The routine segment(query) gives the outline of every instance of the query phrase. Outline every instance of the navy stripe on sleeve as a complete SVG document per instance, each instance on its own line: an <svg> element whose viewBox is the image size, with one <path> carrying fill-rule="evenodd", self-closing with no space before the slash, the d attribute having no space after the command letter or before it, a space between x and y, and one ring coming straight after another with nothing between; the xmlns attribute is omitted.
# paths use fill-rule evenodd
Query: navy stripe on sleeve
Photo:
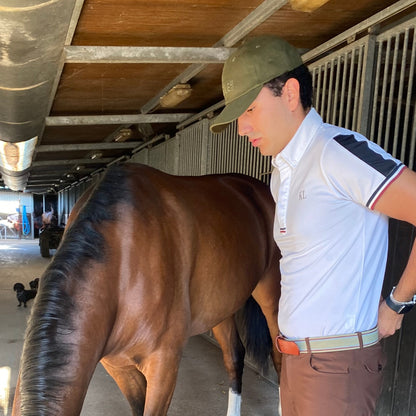
<svg viewBox="0 0 416 416"><path fill-rule="evenodd" d="M371 209L373 209L376 201L381 194L387 187L401 172L405 167L403 164L391 159L386 159L380 154L370 149L368 142L364 140L357 140L354 135L339 135L333 138L338 143L361 160L383 175L385 178L367 202L366 206Z"/></svg>
<svg viewBox="0 0 416 416"><path fill-rule="evenodd" d="M379 154L370 149L367 141L357 140L354 135L339 135L333 138L336 141L347 150L372 167L386 177L392 174L392 172L398 167L397 163L393 160L384 158Z"/></svg>

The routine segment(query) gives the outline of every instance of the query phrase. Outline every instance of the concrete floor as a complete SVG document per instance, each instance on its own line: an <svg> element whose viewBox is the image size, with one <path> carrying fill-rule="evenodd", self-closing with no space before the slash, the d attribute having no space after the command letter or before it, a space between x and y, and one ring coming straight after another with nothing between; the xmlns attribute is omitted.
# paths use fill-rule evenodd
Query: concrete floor
<svg viewBox="0 0 416 416"><path fill-rule="evenodd" d="M26 322L33 302L29 301L27 308L18 307L13 285L17 282L22 282L27 289L31 280L42 275L50 260L42 258L39 251L38 240L0 240L0 312L1 316L0 327L0 416L11 416L11 408L16 382ZM219 348L202 336L190 338L183 355L176 388L169 412L169 416L207 416L225 416L228 397L228 389L227 380ZM99 363L90 385L81 415L86 416L108 415L117 416L131 415L130 408L113 380ZM278 415L278 392L276 386L259 375L250 368L246 366L243 381L242 416L267 416Z"/></svg>

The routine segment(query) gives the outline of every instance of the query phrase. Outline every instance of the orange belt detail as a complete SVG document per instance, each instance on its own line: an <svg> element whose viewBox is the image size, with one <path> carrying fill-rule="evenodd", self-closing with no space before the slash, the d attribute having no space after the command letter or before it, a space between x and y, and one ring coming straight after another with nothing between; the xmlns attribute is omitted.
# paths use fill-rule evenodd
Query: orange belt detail
<svg viewBox="0 0 416 416"><path fill-rule="evenodd" d="M370 330L348 334L344 334L331 336L313 337L302 339L289 340L280 335L276 339L276 347L281 353L293 355L298 355L302 353L311 353L343 351L368 347L378 343L378 328L376 327Z"/></svg>

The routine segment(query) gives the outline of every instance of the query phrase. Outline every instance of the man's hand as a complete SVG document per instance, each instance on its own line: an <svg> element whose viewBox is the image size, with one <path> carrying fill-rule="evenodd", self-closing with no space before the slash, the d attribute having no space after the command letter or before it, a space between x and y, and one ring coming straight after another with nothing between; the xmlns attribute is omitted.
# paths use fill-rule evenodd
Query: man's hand
<svg viewBox="0 0 416 416"><path fill-rule="evenodd" d="M403 314L399 314L394 311L388 307L384 300L380 302L378 319L378 323L379 339L388 337L394 334L397 330L401 328L402 321L404 316Z"/></svg>

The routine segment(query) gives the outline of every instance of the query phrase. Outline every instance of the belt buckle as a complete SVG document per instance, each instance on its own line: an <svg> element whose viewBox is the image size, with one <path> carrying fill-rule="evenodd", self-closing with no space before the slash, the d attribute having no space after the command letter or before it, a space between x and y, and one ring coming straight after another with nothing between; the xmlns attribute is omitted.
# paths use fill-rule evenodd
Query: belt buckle
<svg viewBox="0 0 416 416"><path fill-rule="evenodd" d="M295 342L291 341L290 341L279 335L279 336L276 337L276 346L279 352L286 354L293 355L300 355L300 351L299 348Z"/></svg>

